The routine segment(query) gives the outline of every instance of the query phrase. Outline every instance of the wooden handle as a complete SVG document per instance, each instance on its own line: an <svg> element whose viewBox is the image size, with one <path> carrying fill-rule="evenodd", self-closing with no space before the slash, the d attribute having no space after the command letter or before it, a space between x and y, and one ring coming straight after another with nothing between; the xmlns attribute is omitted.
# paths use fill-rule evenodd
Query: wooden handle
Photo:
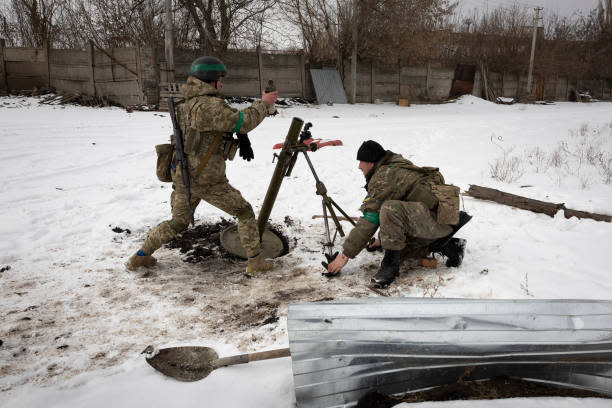
<svg viewBox="0 0 612 408"><path fill-rule="evenodd" d="M314 215L313 214L312 219L317 219L324 218L324 216L322 215ZM338 217L336 218L340 221L350 221L348 218L344 217ZM351 217L352 220L357 221L359 220L359 217Z"/></svg>
<svg viewBox="0 0 612 408"><path fill-rule="evenodd" d="M289 348L285 348L281 349L278 349L260 352L250 353L220 358L212 361L211 365L215 368L234 365L240 364L244 364L250 362L278 358L287 357L291 355Z"/></svg>
<svg viewBox="0 0 612 408"><path fill-rule="evenodd" d="M287 357L291 355L289 348L282 348L284 349L279 349L260 352L252 353L248 354L248 361L250 362L262 360L273 359Z"/></svg>

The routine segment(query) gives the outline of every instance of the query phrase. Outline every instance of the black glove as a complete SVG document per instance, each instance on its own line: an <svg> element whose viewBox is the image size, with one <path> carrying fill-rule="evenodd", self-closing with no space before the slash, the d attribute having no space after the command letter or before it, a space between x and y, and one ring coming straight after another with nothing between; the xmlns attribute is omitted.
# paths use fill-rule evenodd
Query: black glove
<svg viewBox="0 0 612 408"><path fill-rule="evenodd" d="M383 251L383 250L382 246L373 247L369 247L375 242L376 238L374 237L373 236L366 246L366 250L369 252Z"/></svg>
<svg viewBox="0 0 612 408"><path fill-rule="evenodd" d="M333 262L339 254L339 252L335 252L333 255L325 254L325 256L327 260L327 262L323 262L321 263L324 268L325 268L325 272L322 272L322 275L329 277L332 277L337 275L338 274L333 274L328 271L328 267L329 263Z"/></svg>
<svg viewBox="0 0 612 408"><path fill-rule="evenodd" d="M239 142L239 153L240 157L247 161L254 159L254 153L251 147L251 144L247 134L238 133L237 135Z"/></svg>

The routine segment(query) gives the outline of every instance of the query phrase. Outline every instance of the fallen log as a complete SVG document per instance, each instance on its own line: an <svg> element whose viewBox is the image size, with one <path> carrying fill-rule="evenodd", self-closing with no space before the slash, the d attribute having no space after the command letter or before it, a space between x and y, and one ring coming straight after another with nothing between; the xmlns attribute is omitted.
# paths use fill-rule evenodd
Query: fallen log
<svg viewBox="0 0 612 408"><path fill-rule="evenodd" d="M570 218L574 216L581 219L585 218L592 219L597 221L612 222L612 216L575 210L566 208L564 203L554 203L542 201L508 193L494 189L471 184L469 190L463 194L478 199L491 201L502 204L538 213L543 213L553 217L559 210L563 210L565 218Z"/></svg>
<svg viewBox="0 0 612 408"><path fill-rule="evenodd" d="M612 216L608 215L586 212L564 208L564 216L568 219L574 216L581 219L585 218L592 219L598 221L608 222L612 222Z"/></svg>
<svg viewBox="0 0 612 408"><path fill-rule="evenodd" d="M564 208L564 203L553 203L536 200L521 196L508 193L495 189L474 185L470 185L469 191L463 194L479 199L493 201L502 204L539 213L543 213L553 217L560 209Z"/></svg>

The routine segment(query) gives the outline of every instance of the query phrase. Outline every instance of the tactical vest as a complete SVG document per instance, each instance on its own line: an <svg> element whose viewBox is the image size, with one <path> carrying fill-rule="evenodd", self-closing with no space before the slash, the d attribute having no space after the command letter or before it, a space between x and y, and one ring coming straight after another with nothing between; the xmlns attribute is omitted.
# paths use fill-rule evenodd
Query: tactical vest
<svg viewBox="0 0 612 408"><path fill-rule="evenodd" d="M225 160L233 160L238 147L238 142L233 137L232 132L204 131L200 131L191 127L191 121L192 113L205 102L200 98L193 98L180 105L181 113L181 118L180 125L183 131L184 145L185 154L190 155L204 156L211 146L214 140L217 136L221 136L221 139L215 148L212 154L222 155Z"/></svg>

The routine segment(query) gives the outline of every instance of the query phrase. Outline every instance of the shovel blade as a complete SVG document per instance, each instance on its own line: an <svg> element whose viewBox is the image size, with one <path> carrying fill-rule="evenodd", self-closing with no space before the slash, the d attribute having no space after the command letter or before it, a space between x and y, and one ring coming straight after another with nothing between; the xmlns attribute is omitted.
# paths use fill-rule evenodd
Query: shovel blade
<svg viewBox="0 0 612 408"><path fill-rule="evenodd" d="M153 356L146 359L147 363L155 369L167 376L171 377L180 381L191 382L200 380L208 376L214 369L212 362L218 358L217 353L212 349L208 347L196 346L187 346L183 347L173 347L161 349Z"/></svg>

